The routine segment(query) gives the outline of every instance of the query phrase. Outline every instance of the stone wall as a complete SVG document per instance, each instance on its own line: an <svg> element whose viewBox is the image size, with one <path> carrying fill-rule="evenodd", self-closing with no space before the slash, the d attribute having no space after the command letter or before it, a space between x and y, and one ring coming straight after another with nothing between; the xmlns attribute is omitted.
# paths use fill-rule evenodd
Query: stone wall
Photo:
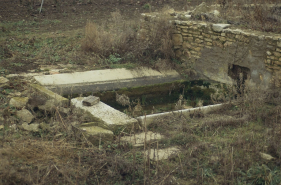
<svg viewBox="0 0 281 185"><path fill-rule="evenodd" d="M250 78L250 82L253 84L259 84L268 87L274 82L276 86L280 86L279 82L281 79L279 73L281 74L281 35L276 34L272 34L247 30L236 29L232 25L226 24L214 24L196 21L191 21L171 20L167 19L170 23L174 25L174 30L172 36L176 57L182 61L184 65L194 69L200 74L200 78L217 81L225 83L231 83L237 79L240 73L241 73ZM153 22L161 15L153 13L155 14L143 14L142 24L140 32L140 36L143 38L154 29Z"/></svg>

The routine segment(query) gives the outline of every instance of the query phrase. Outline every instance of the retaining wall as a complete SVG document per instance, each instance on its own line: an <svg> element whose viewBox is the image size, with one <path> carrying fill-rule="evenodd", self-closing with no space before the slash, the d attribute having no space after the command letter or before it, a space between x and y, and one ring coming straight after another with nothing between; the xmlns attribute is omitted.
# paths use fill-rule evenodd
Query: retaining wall
<svg viewBox="0 0 281 185"><path fill-rule="evenodd" d="M255 84L259 84L268 87L273 84L280 88L281 72L281 34L276 34L247 30L243 30L235 28L231 25L206 23L208 22L173 20L167 18L167 21L174 25L174 30L172 36L176 57L185 63L183 65L192 68L204 78L217 81L224 83L233 83L241 73L250 78L250 83ZM154 22L162 15L155 13L151 13L149 14L142 14L142 23L140 33L141 38L145 38L149 34L155 29Z"/></svg>

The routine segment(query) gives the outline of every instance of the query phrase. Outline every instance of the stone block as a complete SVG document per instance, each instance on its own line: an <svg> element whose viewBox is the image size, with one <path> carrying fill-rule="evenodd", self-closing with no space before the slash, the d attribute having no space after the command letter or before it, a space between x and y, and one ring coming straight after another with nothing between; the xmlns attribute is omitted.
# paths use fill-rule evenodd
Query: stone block
<svg viewBox="0 0 281 185"><path fill-rule="evenodd" d="M268 42L269 41L273 40L273 37L271 36L265 36L265 38Z"/></svg>
<svg viewBox="0 0 281 185"><path fill-rule="evenodd" d="M201 35L201 33L197 31L193 31L192 34L195 35Z"/></svg>
<svg viewBox="0 0 281 185"><path fill-rule="evenodd" d="M227 41L234 42L235 40L228 37L226 37Z"/></svg>
<svg viewBox="0 0 281 185"><path fill-rule="evenodd" d="M228 47L228 46L232 45L233 42L230 42L228 41L224 43L224 47Z"/></svg>
<svg viewBox="0 0 281 185"><path fill-rule="evenodd" d="M182 35L180 34L173 34L172 36L172 40L174 45L182 45L183 39Z"/></svg>
<svg viewBox="0 0 281 185"><path fill-rule="evenodd" d="M222 41L226 41L226 38L224 37L219 37L219 40Z"/></svg>
<svg viewBox="0 0 281 185"><path fill-rule="evenodd" d="M281 62L279 61L273 61L273 63L279 66L281 66Z"/></svg>
<svg viewBox="0 0 281 185"><path fill-rule="evenodd" d="M223 47L223 44L222 43L217 41L213 41L213 44L214 46Z"/></svg>
<svg viewBox="0 0 281 185"><path fill-rule="evenodd" d="M92 106L98 103L99 103L100 99L99 97L93 96L88 96L88 97L84 99L82 103L83 103L84 106Z"/></svg>
<svg viewBox="0 0 281 185"><path fill-rule="evenodd" d="M212 42L212 39L206 38L203 39L208 42Z"/></svg>
<svg viewBox="0 0 281 185"><path fill-rule="evenodd" d="M281 53L277 52L273 52L274 56L279 57L281 56Z"/></svg>
<svg viewBox="0 0 281 185"><path fill-rule="evenodd" d="M213 31L218 32L222 32L223 29L230 27L230 24L213 24L212 27Z"/></svg>
<svg viewBox="0 0 281 185"><path fill-rule="evenodd" d="M214 40L218 39L218 36L211 35L213 36L210 37Z"/></svg>
<svg viewBox="0 0 281 185"><path fill-rule="evenodd" d="M195 39L195 42L198 43L203 43L203 40L199 39Z"/></svg>
<svg viewBox="0 0 281 185"><path fill-rule="evenodd" d="M203 33L202 34L203 36L209 38L211 38L211 35Z"/></svg>
<svg viewBox="0 0 281 185"><path fill-rule="evenodd" d="M180 34L184 37L185 36L192 36L192 35L188 33L183 32Z"/></svg>
<svg viewBox="0 0 281 185"><path fill-rule="evenodd" d="M191 48L192 47L191 44L185 41L184 41L182 46L184 47L182 48Z"/></svg>
<svg viewBox="0 0 281 185"><path fill-rule="evenodd" d="M231 32L232 33L236 35L238 35L244 32L240 29L236 29L234 30L230 30Z"/></svg>
<svg viewBox="0 0 281 185"><path fill-rule="evenodd" d="M185 26L179 25L180 26L176 26L182 29L187 29L185 30L189 29L189 26Z"/></svg>
<svg viewBox="0 0 281 185"><path fill-rule="evenodd" d="M195 38L191 37L187 37L187 41L192 42L193 42L193 39Z"/></svg>

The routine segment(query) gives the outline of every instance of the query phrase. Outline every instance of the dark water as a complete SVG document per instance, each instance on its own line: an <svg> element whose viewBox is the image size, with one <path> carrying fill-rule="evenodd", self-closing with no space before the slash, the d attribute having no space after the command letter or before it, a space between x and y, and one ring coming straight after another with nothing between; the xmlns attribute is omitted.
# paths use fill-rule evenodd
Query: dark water
<svg viewBox="0 0 281 185"><path fill-rule="evenodd" d="M175 106L179 99L180 95L183 95L183 105L188 106L195 107L199 100L203 100L203 105L207 105L211 104L210 95L216 91L213 89L209 88L210 84L211 83L203 81L197 80L199 81L185 81L149 86L134 88L129 88L119 89L115 91L110 91L94 93L93 95L100 97L101 101L116 109L128 114L141 115L148 114L165 112L175 110ZM130 107L121 105L116 102L116 92L120 95L123 94L127 95L130 99L131 104ZM135 105L141 106L142 110L133 112Z"/></svg>

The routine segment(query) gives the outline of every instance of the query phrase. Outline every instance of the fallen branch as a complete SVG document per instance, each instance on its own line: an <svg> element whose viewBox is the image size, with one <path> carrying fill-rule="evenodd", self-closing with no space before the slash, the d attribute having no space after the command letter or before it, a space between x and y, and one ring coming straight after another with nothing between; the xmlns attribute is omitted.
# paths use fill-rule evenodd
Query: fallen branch
<svg viewBox="0 0 281 185"><path fill-rule="evenodd" d="M45 0L42 0L41 5L39 12L40 15L42 8L44 1Z"/></svg>

